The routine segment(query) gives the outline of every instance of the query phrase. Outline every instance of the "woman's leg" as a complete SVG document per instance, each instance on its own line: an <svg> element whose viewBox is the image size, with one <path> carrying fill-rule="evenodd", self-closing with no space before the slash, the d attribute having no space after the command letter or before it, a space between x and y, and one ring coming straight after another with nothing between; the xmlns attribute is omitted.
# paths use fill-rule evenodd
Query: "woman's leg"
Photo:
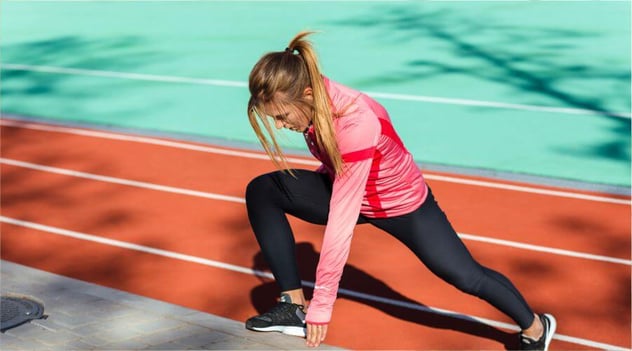
<svg viewBox="0 0 632 351"><path fill-rule="evenodd" d="M246 202L249 220L265 259L269 265L282 292L292 291L301 288L301 281L299 276L295 252L295 241L286 213L314 224L326 224L328 214L332 183L327 175L307 170L294 170L295 178L286 172L278 171L258 176L249 183L246 190Z"/></svg>
<svg viewBox="0 0 632 351"><path fill-rule="evenodd" d="M385 219L367 219L370 223L388 232L409 247L417 256L434 274L463 291L485 300L509 316L523 329L529 328L534 321L534 314L525 300L512 283L502 274L482 266L475 261L451 225L443 211L438 206L430 190L428 197L422 206L411 214Z"/></svg>

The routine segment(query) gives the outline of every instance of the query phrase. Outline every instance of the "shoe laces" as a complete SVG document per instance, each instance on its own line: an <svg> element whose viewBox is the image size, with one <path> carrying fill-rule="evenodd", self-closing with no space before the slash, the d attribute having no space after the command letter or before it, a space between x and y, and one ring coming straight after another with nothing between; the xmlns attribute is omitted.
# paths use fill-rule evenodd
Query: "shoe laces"
<svg viewBox="0 0 632 351"><path fill-rule="evenodd" d="M285 302L279 302L279 303L263 314L261 317L267 317L273 320L282 320L291 319L296 317L294 313L295 308L299 308L303 312L304 306L296 304Z"/></svg>

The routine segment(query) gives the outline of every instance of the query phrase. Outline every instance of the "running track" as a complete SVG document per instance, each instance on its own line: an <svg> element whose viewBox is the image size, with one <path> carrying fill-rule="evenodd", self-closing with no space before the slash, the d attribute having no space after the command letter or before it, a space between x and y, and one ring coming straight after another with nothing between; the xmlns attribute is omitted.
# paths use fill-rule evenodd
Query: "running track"
<svg viewBox="0 0 632 351"><path fill-rule="evenodd" d="M264 154L196 144L2 119L2 217L2 259L212 313L241 321L273 304L277 293L249 227L243 202L244 187L252 177L274 169ZM560 327L551 349L630 349L630 274L630 198L447 174L426 173L427 180L445 211L475 257L481 262L508 275L536 310L555 313ZM516 349L516 329L506 317L481 300L462 294L433 276L400 243L369 225L358 225L326 343L354 349ZM301 269L306 287L311 285L323 228L291 219L297 238ZM295 167L316 168L311 159L295 158Z"/></svg>

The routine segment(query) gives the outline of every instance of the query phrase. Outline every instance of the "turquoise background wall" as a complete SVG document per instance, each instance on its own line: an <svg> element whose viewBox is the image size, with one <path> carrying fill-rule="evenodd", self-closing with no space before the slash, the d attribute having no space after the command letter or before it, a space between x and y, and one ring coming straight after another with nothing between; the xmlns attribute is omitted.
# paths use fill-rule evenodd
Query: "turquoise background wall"
<svg viewBox="0 0 632 351"><path fill-rule="evenodd" d="M228 145L258 146L245 114L248 93L246 83L249 70L264 52L283 49L296 32L306 29L321 31L312 37L320 57L324 73L335 80L372 95L386 106L404 142L420 163L469 168L630 187L630 2L293 2L219 1L125 2L111 1L85 2L3 1L0 6L0 28L2 113L66 123L132 129L141 133L160 133L185 138L203 138ZM286 147L305 151L301 135L286 134L282 139Z"/></svg>

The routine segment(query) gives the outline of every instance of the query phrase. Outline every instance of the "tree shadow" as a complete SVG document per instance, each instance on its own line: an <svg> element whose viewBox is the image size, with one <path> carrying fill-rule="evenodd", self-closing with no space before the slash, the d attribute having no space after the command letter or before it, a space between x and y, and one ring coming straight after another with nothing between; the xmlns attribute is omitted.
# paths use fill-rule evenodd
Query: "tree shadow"
<svg viewBox="0 0 632 351"><path fill-rule="evenodd" d="M95 202L107 203L126 198L134 189L121 187L114 191L110 188L86 187L91 180L57 174L3 162L0 179L2 215L13 220L31 222L56 228L60 216L64 221L75 224L74 230L80 230L92 235L117 227L139 225L139 211L133 212L120 208L111 208L98 212L89 219L84 218L80 208L93 208ZM68 240L63 248L50 246L46 243L55 241L61 235L46 235L47 231L43 229L23 231L28 227L11 225L3 222L1 253L2 259L34 267L54 267L57 273L84 280L107 280L113 284L128 280L130 260L117 257L87 257L84 251L78 248L87 243L89 246L89 240ZM27 129L2 126L2 157L46 167L62 167L66 164L78 165L79 171L94 174L107 174L113 163L108 160L94 158L94 154L81 152L60 153L49 143L60 142L73 136L59 136L55 139L48 139ZM76 194L85 194L86 190L93 197L81 197ZM39 239L32 233L45 234ZM33 148L40 149L33 155ZM148 241L147 245L156 244Z"/></svg>
<svg viewBox="0 0 632 351"><path fill-rule="evenodd" d="M3 114L12 114L50 119L61 119L65 121L85 122L88 115L92 123L104 125L115 125L126 124L114 119L123 118L127 120L148 114L152 110L164 109L167 105L168 101L155 101L150 104L142 102L130 104L107 104L98 109L89 108L84 102L102 99L112 99L113 94L133 95L146 86L146 82L135 80L107 79L111 71L133 72L137 68L150 64L159 54L150 50L141 38L133 36L124 36L116 38L95 40L87 39L77 35L72 35L7 45L2 46L3 62L0 74L3 83L1 87ZM85 79L92 74L97 75L100 79ZM170 59L163 54L161 59ZM82 72L83 75L72 74Z"/></svg>
<svg viewBox="0 0 632 351"><path fill-rule="evenodd" d="M447 329L496 341L502 344L508 350L514 349L518 347L516 334L507 332L479 322L468 316L437 311L433 311L427 306L409 298L394 290L383 282L367 273L347 263L344 268L344 272L340 285L339 297L360 303L367 304L395 318L437 329ZM251 290L250 294L252 304L259 314L270 309L276 303L279 293L277 283L261 277L262 284ZM304 281L315 281L315 274L319 256L311 243L297 243L296 248L300 274ZM268 267L260 251L253 258L253 269L259 271L267 271ZM370 301L350 292L360 292L369 290L373 296L379 297L380 301ZM308 300L314 291L310 288L304 287ZM396 300L398 304L388 303Z"/></svg>
<svg viewBox="0 0 632 351"><path fill-rule="evenodd" d="M560 148L554 151L586 157L600 157L630 163L630 69L612 65L608 61L592 60L577 56L576 50L587 41L598 42L602 39L598 34L579 29L571 30L532 25L508 25L496 23L488 18L464 15L445 9L433 10L412 5L402 5L376 8L360 17L347 18L333 23L342 26L376 30L384 45L394 45L397 41L409 45L419 42L433 42L440 46L443 54L450 55L448 59L420 51L410 50L412 57L403 68L368 78L357 83L363 85L413 82L440 76L459 75L504 86L524 99L529 98L550 101L553 106L593 111L593 115L608 120L607 128L613 136L611 140L585 146L581 148ZM576 81L588 86L596 86L599 81L599 89L585 88L580 92L576 87Z"/></svg>
<svg viewBox="0 0 632 351"><path fill-rule="evenodd" d="M569 215L559 215L548 220L555 226L565 231L564 232L572 233L575 238L585 238L593 248L605 253L611 257L629 257L631 244L630 231L630 227L629 223L622 228L614 229L611 223L604 223L603 219L589 218ZM599 232L599 236L594 234Z"/></svg>
<svg viewBox="0 0 632 351"><path fill-rule="evenodd" d="M69 67L73 69L95 69L104 70L111 69L122 70L135 68L146 64L155 53L138 49L142 47L142 41L138 38L130 36L96 41L87 40L77 36L60 37L17 44L2 46L4 66L2 72L2 77L5 84L2 89L3 95L34 95L47 94L61 90L60 84L71 77L63 74L49 74L45 76L32 69L21 69L27 66L54 66ZM23 80L18 84L11 84L15 80ZM84 90L78 93L86 94ZM133 48L134 52L129 54Z"/></svg>

